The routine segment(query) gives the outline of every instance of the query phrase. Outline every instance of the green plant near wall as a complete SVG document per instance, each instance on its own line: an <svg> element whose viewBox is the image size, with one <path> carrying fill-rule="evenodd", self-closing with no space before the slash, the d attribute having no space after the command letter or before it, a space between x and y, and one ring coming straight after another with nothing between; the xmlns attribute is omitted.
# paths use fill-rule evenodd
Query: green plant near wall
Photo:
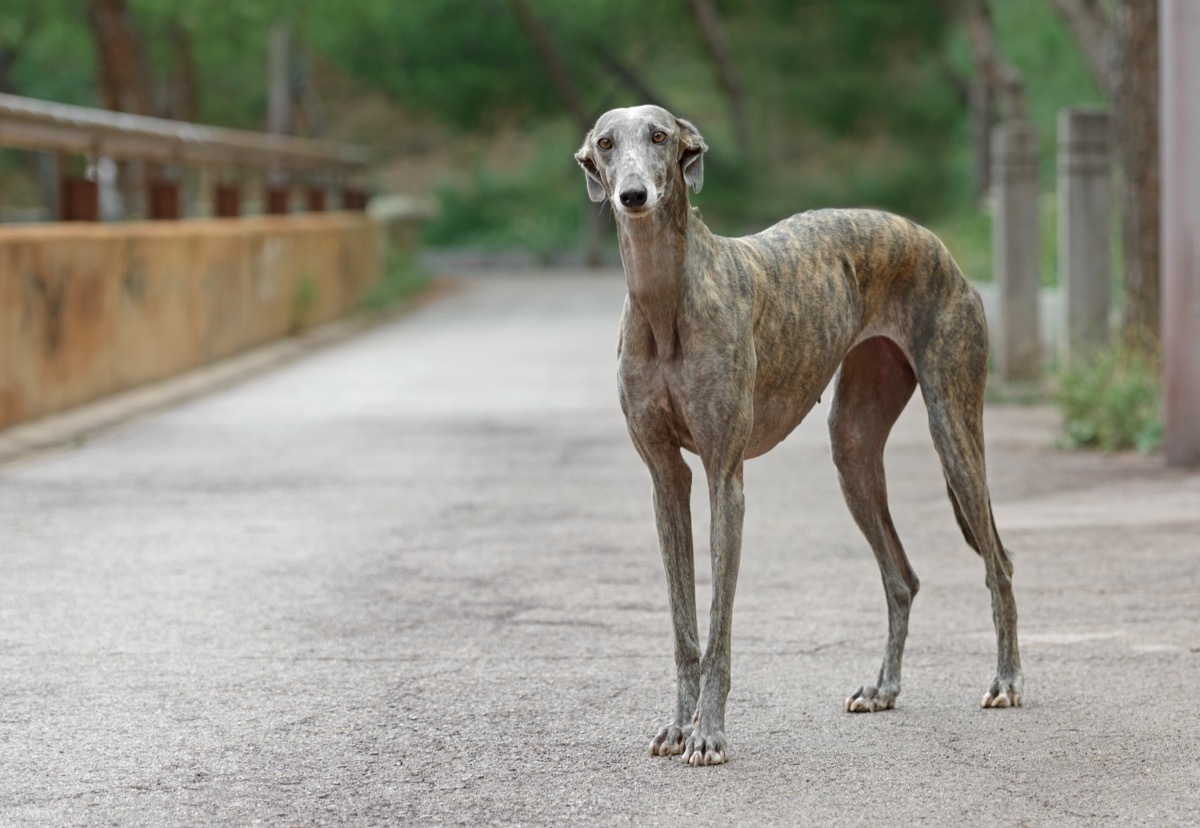
<svg viewBox="0 0 1200 828"><path fill-rule="evenodd" d="M300 279L293 290L289 321L289 333L294 335L300 333L307 328L310 323L313 311L316 307L319 299L319 286L315 276L310 273L306 273Z"/></svg>
<svg viewBox="0 0 1200 828"><path fill-rule="evenodd" d="M1159 367L1155 358L1117 346L1097 353L1093 358L1067 368L1060 373L1057 399L1064 413L1062 445L1067 448L1095 448L1111 451L1130 449L1151 452L1162 444L1161 385Z"/></svg>
<svg viewBox="0 0 1200 828"><path fill-rule="evenodd" d="M362 306L366 311L380 312L391 308L420 292L428 286L431 275L417 262L412 250L392 243L388 248L384 272L380 279L362 300Z"/></svg>

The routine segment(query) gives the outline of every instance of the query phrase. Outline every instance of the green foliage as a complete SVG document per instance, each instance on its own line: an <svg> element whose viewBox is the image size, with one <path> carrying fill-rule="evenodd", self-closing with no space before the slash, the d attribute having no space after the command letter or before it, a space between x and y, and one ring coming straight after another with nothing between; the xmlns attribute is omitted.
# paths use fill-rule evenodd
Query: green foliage
<svg viewBox="0 0 1200 828"><path fill-rule="evenodd" d="M11 72L12 91L17 94L80 105L96 105L93 82L95 63L91 39L81 7L77 0L5 0L3 10L0 14L0 52L9 52L15 56Z"/></svg>
<svg viewBox="0 0 1200 828"><path fill-rule="evenodd" d="M704 192L694 200L721 233L750 232L796 211L823 206L879 206L943 227L964 270L976 279L990 272L986 218L972 209L965 91L972 67L956 4L938 0L757 0L753 3L719 2L723 26L749 107L751 148L743 155L733 141L732 111L688 3L623 0L527 0L552 39L588 115L654 98L699 125L710 147ZM464 184L442 187L442 211L425 238L434 243L497 247L528 246L542 255L578 244L581 211L588 208L570 153L578 146L580 125L566 120L556 85L508 0L350 0L292 3L281 0L128 0L159 94L179 66L170 32L182 25L191 35L199 85L199 119L204 122L261 129L266 111L265 69L268 33L279 22L289 23L302 50L307 48L369 88L384 91L405 109L480 135L503 125L527 130L540 145L533 161L517 169L478 167ZM0 22L0 50L18 54L10 75L18 93L73 103L95 104L95 61L84 5L76 0L7 0ZM1055 116L1060 105L1101 101L1072 37L1045 0L1006 0L992 4L1000 49L1024 74L1030 111L1044 146L1043 184L1052 189ZM1053 226L1043 225L1044 271L1053 282ZM377 146L380 159L402 148Z"/></svg>
<svg viewBox="0 0 1200 828"><path fill-rule="evenodd" d="M553 83L507 0L345 0L309 6L301 24L308 39L324 54L361 79L388 92L407 107L432 114L463 129L480 128L498 117L528 121L561 114ZM604 55L614 53L626 59L653 52L657 66L665 66L692 38L660 37L660 32L677 32L683 17L681 7L630 0L579 0L570 4L549 0L531 0L530 5L552 36L587 108L597 112L611 105L616 91Z"/></svg>
<svg viewBox="0 0 1200 828"><path fill-rule="evenodd" d="M1111 451L1134 448L1144 452L1157 449L1162 443L1161 386L1159 367L1155 359L1118 347L1097 353L1092 359L1062 371L1059 378L1058 400L1064 415L1062 444L1070 448L1088 447Z"/></svg>
<svg viewBox="0 0 1200 828"><path fill-rule="evenodd" d="M934 140L939 146L949 143L948 133L956 121L953 93L936 62L952 19L938 0L858 0L852 3L797 3L777 0L769 5L765 20L742 14L734 25L743 27L744 48L738 52L772 89L772 96L791 114L815 124L841 138L888 131L903 136L902 140Z"/></svg>
<svg viewBox="0 0 1200 828"><path fill-rule="evenodd" d="M989 282L993 279L992 266L992 218L987 212L976 209L962 209L949 212L928 226L945 243L965 276L973 282Z"/></svg>
<svg viewBox="0 0 1200 828"><path fill-rule="evenodd" d="M183 4L175 0L128 0L131 12L143 36L142 42L147 52L145 56L153 77L161 80L179 71L170 34L172 27L182 26L190 33L200 87L198 120L202 122L256 129L264 128L266 111L266 73L268 36L273 24L289 19L289 6L281 0L252 0L248 2L229 3L222 0L191 0Z"/></svg>
<svg viewBox="0 0 1200 828"><path fill-rule="evenodd" d="M417 263L412 251L393 244L388 247L385 269L380 280L363 299L363 308L368 311L377 312L388 310L424 290L429 284L430 274Z"/></svg>
<svg viewBox="0 0 1200 828"><path fill-rule="evenodd" d="M963 208L945 214L929 226L946 243L966 276L973 281L989 282L993 279L992 264L992 216L984 210ZM1057 206L1055 193L1043 193L1039 199L1038 210L1039 233L1038 264L1041 283L1044 288L1058 285ZM1114 253L1114 264L1118 260Z"/></svg>
<svg viewBox="0 0 1200 828"><path fill-rule="evenodd" d="M543 84L521 90L524 79L537 75L537 59L528 46L506 4L488 0L408 0L402 3L378 0L348 0L335 4L316 4L305 21L305 32L318 48L360 78L383 88L409 107L429 111L463 127L475 126L496 103L521 101L523 90L534 110L544 108L550 101Z"/></svg>
<svg viewBox="0 0 1200 828"><path fill-rule="evenodd" d="M309 326L312 313L319 301L319 286L315 277L311 274L304 274L296 284L292 296L289 320L289 331L293 334L299 334Z"/></svg>
<svg viewBox="0 0 1200 828"><path fill-rule="evenodd" d="M1097 89L1074 37L1047 0L993 0L991 4L998 49L1022 74L1030 119L1036 128L1041 146L1042 162L1039 169L1043 189L1053 189L1055 178L1054 160L1056 149L1057 115L1061 107L1079 105L1105 105L1105 93ZM965 33L956 29L950 35L947 45L947 63L964 76L971 75L969 50Z"/></svg>
<svg viewBox="0 0 1200 828"><path fill-rule="evenodd" d="M525 168L500 172L478 167L467 186L444 186L439 190L440 210L424 231L423 240L430 245L463 245L492 249L521 247L544 259L556 252L578 246L582 209L602 209L585 200L581 173L571 157L574 148L565 129L542 131L541 148Z"/></svg>

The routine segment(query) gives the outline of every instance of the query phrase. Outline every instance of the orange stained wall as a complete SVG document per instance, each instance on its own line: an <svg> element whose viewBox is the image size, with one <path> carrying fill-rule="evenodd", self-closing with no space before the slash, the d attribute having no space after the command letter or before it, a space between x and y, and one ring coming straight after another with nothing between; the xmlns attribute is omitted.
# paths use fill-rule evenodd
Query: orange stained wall
<svg viewBox="0 0 1200 828"><path fill-rule="evenodd" d="M352 311L381 276L385 229L361 213L330 213L317 215L106 224L56 224L0 227L0 429L212 362Z"/></svg>

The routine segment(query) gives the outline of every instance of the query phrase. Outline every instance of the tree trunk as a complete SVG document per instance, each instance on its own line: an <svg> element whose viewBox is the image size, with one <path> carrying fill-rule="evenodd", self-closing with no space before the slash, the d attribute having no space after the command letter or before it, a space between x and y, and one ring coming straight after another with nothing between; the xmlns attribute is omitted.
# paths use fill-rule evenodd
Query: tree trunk
<svg viewBox="0 0 1200 828"><path fill-rule="evenodd" d="M134 26L125 0L88 0L88 20L92 33L98 65L99 96L104 106L110 110L148 115L150 111L149 85L138 32Z"/></svg>
<svg viewBox="0 0 1200 828"><path fill-rule="evenodd" d="M170 27L170 38L174 54L174 70L171 87L171 117L184 121L195 122L198 116L198 85L193 40L190 32L180 20L174 20Z"/></svg>
<svg viewBox="0 0 1200 828"><path fill-rule="evenodd" d="M558 49L552 34L526 0L510 0L511 6L520 26L531 42L545 69L561 104L584 132L592 126L592 120L585 108L582 98Z"/></svg>
<svg viewBox="0 0 1200 828"><path fill-rule="evenodd" d="M721 23L719 12L713 0L690 0L691 9L717 73L719 83L730 105L734 138L739 155L745 162L751 158L751 148L749 114L746 96Z"/></svg>
<svg viewBox="0 0 1200 828"><path fill-rule="evenodd" d="M1112 37L1112 24L1101 0L1051 0L1052 4L1074 35L1097 87L1107 96L1112 86L1114 51Z"/></svg>
<svg viewBox="0 0 1200 828"><path fill-rule="evenodd" d="M992 164L991 151L992 129L1001 100L1005 115L1010 120L1026 120L1027 114L1022 77L1017 69L1004 59L996 45L992 15L987 0L972 0L967 7L965 22L974 70L974 75L970 95L970 111L972 139L975 147L975 165L976 197L982 201L990 192Z"/></svg>
<svg viewBox="0 0 1200 828"><path fill-rule="evenodd" d="M551 33L526 0L510 0L511 6L520 26L531 42L553 86L560 103L571 116L579 127L581 135L587 133L593 125L593 118L586 109L583 100L559 51ZM605 225L602 212L586 200L583 215L584 247L585 264L589 267L598 267L602 261L602 236Z"/></svg>
<svg viewBox="0 0 1200 828"><path fill-rule="evenodd" d="M1156 350L1160 336L1160 233L1158 0L1122 0L1115 27L1116 57L1112 98L1116 144L1121 170L1122 237L1124 253L1124 303L1122 327L1123 339L1129 347L1146 350Z"/></svg>
<svg viewBox="0 0 1200 828"><path fill-rule="evenodd" d="M11 77L11 71L12 67L16 62L19 56L18 50L14 48L0 48L0 93L14 94L15 92Z"/></svg>
<svg viewBox="0 0 1200 828"><path fill-rule="evenodd" d="M595 45L595 50L597 57L607 70L611 72L619 81L638 96L642 103L659 106L670 111L674 111L659 94L655 92L635 70L602 45Z"/></svg>
<svg viewBox="0 0 1200 828"><path fill-rule="evenodd" d="M1120 0L1115 21L1109 19L1100 0L1051 0L1079 43L1097 84L1110 101L1121 194L1121 225L1124 273L1122 339L1127 346L1142 350L1156 351L1160 338L1159 276L1160 262L1158 31L1158 0Z"/></svg>
<svg viewBox="0 0 1200 828"><path fill-rule="evenodd" d="M267 88L268 98L268 129L269 133L286 135L292 133L292 106L290 61L291 45L291 37L289 27L284 23L277 23L270 30L268 42Z"/></svg>

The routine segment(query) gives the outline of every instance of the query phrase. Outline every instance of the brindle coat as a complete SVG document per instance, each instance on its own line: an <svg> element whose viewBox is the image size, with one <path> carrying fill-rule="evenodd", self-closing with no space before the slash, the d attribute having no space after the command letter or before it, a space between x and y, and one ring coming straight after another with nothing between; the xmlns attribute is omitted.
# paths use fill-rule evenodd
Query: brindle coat
<svg viewBox="0 0 1200 828"><path fill-rule="evenodd" d="M681 754L692 766L726 761L725 705L730 683L731 620L743 525L743 462L770 450L800 423L839 368L829 421L833 454L846 502L877 557L886 593L890 629L877 683L857 689L845 702L849 712L872 712L892 708L900 691L901 664L911 602L919 587L888 512L882 456L889 430L919 384L955 514L967 541L984 558L998 645L998 671L982 701L984 708L1020 705L1022 685L1011 564L994 525L985 475L982 410L987 367L987 335L981 301L936 235L904 218L873 210L822 210L795 215L754 236L730 239L712 234L689 204L687 186L702 186L705 143L693 125L656 106L612 110L600 118L577 154L593 202L612 201L628 288L619 341L619 396L633 442L651 474L655 512L674 626L678 686L675 716L650 743L651 754ZM692 475L680 449L698 454L707 475L712 518L711 549L713 592L707 649L701 654L697 629L689 499Z"/></svg>

